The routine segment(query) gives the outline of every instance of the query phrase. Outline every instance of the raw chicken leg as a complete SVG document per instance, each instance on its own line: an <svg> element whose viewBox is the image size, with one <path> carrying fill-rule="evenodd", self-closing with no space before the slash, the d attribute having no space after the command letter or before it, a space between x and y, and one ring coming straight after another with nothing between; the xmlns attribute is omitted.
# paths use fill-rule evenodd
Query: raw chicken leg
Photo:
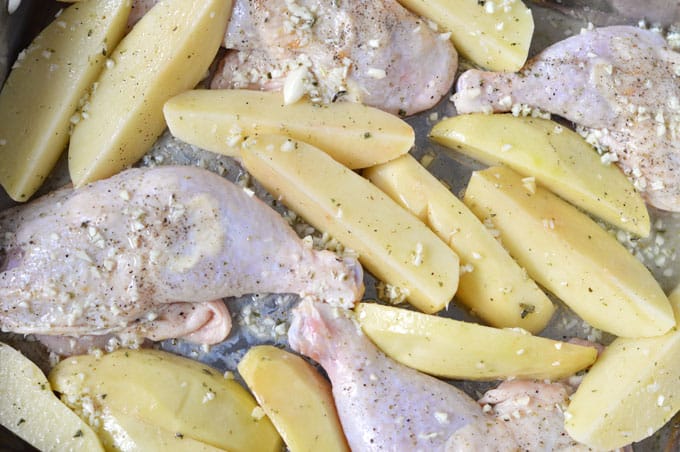
<svg viewBox="0 0 680 452"><path fill-rule="evenodd" d="M496 73L471 70L462 74L458 81L454 100L458 113L502 111L511 111L514 105L527 104L560 115L591 130L591 137L600 145L615 153L623 170L634 178L637 186L650 204L663 210L680 211L680 88L680 54L670 50L661 36L652 32L629 26L614 26L589 31L557 43L545 50L528 63L519 73Z"/></svg>
<svg viewBox="0 0 680 452"><path fill-rule="evenodd" d="M500 422L483 414L479 405L455 387L397 363L384 355L363 334L352 318L350 312L309 300L303 300L294 311L293 321L289 333L289 343L293 349L319 362L330 377L335 401L344 431L352 451L464 451L517 450L517 445Z"/></svg>
<svg viewBox="0 0 680 452"><path fill-rule="evenodd" d="M360 102L394 113L408 115L433 107L452 86L457 67L457 54L447 35L433 30L430 25L401 6L396 0L347 1L293 0L235 0L224 44L229 50L211 83L211 88L242 88L272 90L282 90L289 74L295 72L298 82L295 89L309 94L311 98L327 103L340 99ZM130 24L135 22L159 0L134 0Z"/></svg>
<svg viewBox="0 0 680 452"><path fill-rule="evenodd" d="M63 189L27 205L0 213L0 326L3 331L49 335L101 335L134 331L155 340L178 336L206 343L220 342L228 334L231 323L224 303L215 299L258 292L286 292L322 298L339 305L350 306L363 294L362 270L355 259L340 260L331 252L318 252L306 247L280 215L235 185L208 171L190 167L163 167L129 170L107 180L99 181L77 190Z"/></svg>
<svg viewBox="0 0 680 452"><path fill-rule="evenodd" d="M436 104L450 89L457 67L457 55L447 35L435 33L427 23L402 7L396 0L349 1L335 2L312 0L236 0L225 40L225 48L239 50L227 56L212 83L213 88L240 88L277 89L281 87L290 71L301 68L305 87L311 96L328 103L342 97L391 112L409 115L429 108Z"/></svg>

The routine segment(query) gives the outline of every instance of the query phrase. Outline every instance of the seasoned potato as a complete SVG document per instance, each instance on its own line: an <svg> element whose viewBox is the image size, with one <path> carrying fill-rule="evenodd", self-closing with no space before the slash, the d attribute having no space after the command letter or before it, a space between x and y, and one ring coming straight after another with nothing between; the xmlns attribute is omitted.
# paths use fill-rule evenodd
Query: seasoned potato
<svg viewBox="0 0 680 452"><path fill-rule="evenodd" d="M356 307L357 318L364 332L378 347L395 360L420 371L445 378L479 380L501 379L510 377L546 379L558 379L567 377L591 365L596 360L597 352L594 348L564 343L536 336L514 329L499 329L372 303L361 303Z"/></svg>
<svg viewBox="0 0 680 452"><path fill-rule="evenodd" d="M130 2L126 0L92 0L68 8L39 34L26 50L20 54L0 94L0 182L10 196L17 201L26 201L36 192L53 168L68 142L70 122L78 106L80 100L100 73L108 55L122 38L130 10Z"/></svg>
<svg viewBox="0 0 680 452"><path fill-rule="evenodd" d="M300 357L281 349L271 346L257 346L250 349L238 364L238 371L280 434L291 452L338 451L349 451L336 410L330 384L308 363Z"/></svg>
<svg viewBox="0 0 680 452"><path fill-rule="evenodd" d="M350 168L362 168L391 160L409 151L414 143L414 131L406 122L393 115L358 103L344 102L320 106L307 101L300 101L290 105L283 105L282 93L242 90L193 90L181 94L166 102L163 111L171 133L179 139L207 150L231 156L238 156L243 137L252 137L262 134L280 134L306 142L327 152L337 161Z"/></svg>
<svg viewBox="0 0 680 452"><path fill-rule="evenodd" d="M591 325L616 335L627 337L642 337L657 336L668 332L675 324L672 308L662 290L647 269L614 238L587 216L540 186L528 186L521 176L508 168L495 167L473 173L463 200L479 218L491 222L498 231L503 244L510 253L527 271L531 277L569 305L577 314Z"/></svg>
<svg viewBox="0 0 680 452"><path fill-rule="evenodd" d="M281 439L267 417L254 416L257 404L246 390L235 381L223 377L219 372L193 360L154 350L120 350L98 358L92 355L73 357L60 362L50 373L49 378L54 390L62 394L62 399L76 410L96 421L99 432L107 442L114 442L135 434L137 444L155 444L154 450L161 450L162 443L154 443L155 439L167 441L167 433L159 432L158 428L170 431L178 439L186 438L228 451L279 451L281 446ZM147 431L134 424L134 430L119 432L126 424L147 423L150 427ZM117 413L123 414L122 418L116 418Z"/></svg>
<svg viewBox="0 0 680 452"><path fill-rule="evenodd" d="M408 301L422 311L430 313L439 311L448 305L457 289L459 264L457 255L428 228L372 184L313 146L281 136L260 136L243 149L242 158L247 170L275 196L317 228L328 233L358 253L361 263L378 278L406 292Z"/></svg>
<svg viewBox="0 0 680 452"><path fill-rule="evenodd" d="M517 71L523 66L528 55L534 28L533 18L530 10L519 0L507 2L497 2L493 0L460 0L453 2L449 0L398 0L402 5L420 15L435 22L447 32L451 32L451 40L460 54L474 63L487 69L495 71Z"/></svg>
<svg viewBox="0 0 680 452"><path fill-rule="evenodd" d="M565 427L573 438L592 447L608 450L615 449L646 438L666 424L680 409L680 385L678 381L680 374L680 333L676 328L665 335L651 338L618 338L607 347L596 363L585 377L574 395L565 416ZM676 318L680 320L680 286L669 297L675 311Z"/></svg>
<svg viewBox="0 0 680 452"><path fill-rule="evenodd" d="M644 237L648 236L650 231L650 219L643 199L619 168L614 165L604 165L595 151L580 135L549 120L527 117L515 117L509 114L488 115L482 114L469 114L445 119L434 126L431 132L431 138L444 145L458 150L488 165L506 165L525 176L534 176L537 182L586 211L622 229Z"/></svg>
<svg viewBox="0 0 680 452"><path fill-rule="evenodd" d="M6 344L0 342L0 424L10 430L33 446L41 450L60 451L78 450L103 451L101 443L91 428L55 396L45 376L37 366L19 352Z"/></svg>
<svg viewBox="0 0 680 452"><path fill-rule="evenodd" d="M164 427L139 418L132 414L127 414L107 406L102 412L101 421L106 425L104 429L99 429L98 434L106 450L137 452L153 451L172 452L220 452L224 450L183 435Z"/></svg>
<svg viewBox="0 0 680 452"><path fill-rule="evenodd" d="M232 0L208 0L200 2L181 0L166 0L156 4L134 27L120 43L111 56L110 68L104 70L84 109L86 116L74 127L69 148L69 169L72 181L76 187L95 180L108 177L133 164L147 151L165 128L162 107L169 98L196 85L205 75L219 48L231 12Z"/></svg>
<svg viewBox="0 0 680 452"><path fill-rule="evenodd" d="M547 297L517 264L472 212L442 184L410 155L405 155L393 161L367 169L363 174L383 191L426 224L457 253L461 261L461 267L468 270L461 272L456 298L476 315L492 326L501 327L520 327L531 332L538 332L546 326L555 308Z"/></svg>

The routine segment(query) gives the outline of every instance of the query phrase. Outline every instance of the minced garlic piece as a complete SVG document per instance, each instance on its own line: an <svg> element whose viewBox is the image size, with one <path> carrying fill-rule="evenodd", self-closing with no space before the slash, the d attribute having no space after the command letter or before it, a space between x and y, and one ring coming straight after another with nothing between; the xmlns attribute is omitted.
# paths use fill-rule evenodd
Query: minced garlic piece
<svg viewBox="0 0 680 452"><path fill-rule="evenodd" d="M260 420L264 418L266 414L265 413L263 409L259 406L255 406L257 407L254 407L251 413L251 417L256 420Z"/></svg>
<svg viewBox="0 0 680 452"><path fill-rule="evenodd" d="M306 91L305 87L306 79L310 76L307 67L301 66L289 72L285 80L283 88L284 105L288 105L293 104L300 100L304 95Z"/></svg>
<svg viewBox="0 0 680 452"><path fill-rule="evenodd" d="M536 193L536 182L535 177L531 176L532 177L528 177L522 178L522 182L523 186L529 193L534 194Z"/></svg>
<svg viewBox="0 0 680 452"><path fill-rule="evenodd" d="M418 242L416 245L415 250L413 254L413 258L412 262L416 267L422 265L423 261L423 247L422 243Z"/></svg>
<svg viewBox="0 0 680 452"><path fill-rule="evenodd" d="M215 398L215 394L212 390L208 390L204 395L202 402L204 404L214 399Z"/></svg>
<svg viewBox="0 0 680 452"><path fill-rule="evenodd" d="M374 68L369 68L367 71L367 75L372 78L375 79L384 79L386 76L386 72L384 69Z"/></svg>
<svg viewBox="0 0 680 452"><path fill-rule="evenodd" d="M290 139L288 139L281 145L280 150L283 152L290 152L294 150L296 146L296 144Z"/></svg>

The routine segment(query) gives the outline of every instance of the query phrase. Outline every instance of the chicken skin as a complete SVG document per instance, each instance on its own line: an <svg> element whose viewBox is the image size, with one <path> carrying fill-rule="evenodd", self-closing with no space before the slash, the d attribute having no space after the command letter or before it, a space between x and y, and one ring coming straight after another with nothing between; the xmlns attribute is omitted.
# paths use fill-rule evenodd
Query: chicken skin
<svg viewBox="0 0 680 452"><path fill-rule="evenodd" d="M511 435L497 419L485 416L478 404L457 388L395 362L378 350L361 331L349 312L307 299L302 301L293 312L293 319L288 338L292 348L320 363L330 378L335 402L344 431L351 449L357 451L493 451L518 450Z"/></svg>
<svg viewBox="0 0 680 452"><path fill-rule="evenodd" d="M574 391L571 387L562 383L546 383L527 380L509 380L501 383L497 388L487 391L478 402L485 405L492 415L502 420L523 451L586 451L590 450L587 446L581 445L570 437L564 428L564 417L563 413L569 402L569 395Z"/></svg>
<svg viewBox="0 0 680 452"><path fill-rule="evenodd" d="M343 98L379 108L389 112L409 115L433 107L452 86L457 66L457 55L447 35L434 32L427 23L402 7L396 0L353 1L333 2L314 0L236 0L225 40L225 48L239 51L228 54L212 84L213 88L281 89L292 71L302 71L304 89L313 98L326 103Z"/></svg>
<svg viewBox="0 0 680 452"><path fill-rule="evenodd" d="M497 73L474 70L467 71L459 78L454 101L458 113L511 111L516 105L525 104L562 116L590 130L589 139L615 154L618 164L635 182L636 186L651 205L663 210L680 211L680 71L680 54L671 50L661 36L653 32L629 26L613 26L588 31L555 44L536 56L518 73Z"/></svg>
<svg viewBox="0 0 680 452"><path fill-rule="evenodd" d="M190 167L162 167L131 170L76 190L64 189L25 205L0 213L0 326L2 330L27 334L79 336L137 332L141 336L155 340L180 337L203 343L217 343L225 338L232 323L221 298L252 293L292 293L324 299L339 305L350 306L363 294L362 269L355 259L338 259L334 253L307 248L280 215L236 185L208 171Z"/></svg>

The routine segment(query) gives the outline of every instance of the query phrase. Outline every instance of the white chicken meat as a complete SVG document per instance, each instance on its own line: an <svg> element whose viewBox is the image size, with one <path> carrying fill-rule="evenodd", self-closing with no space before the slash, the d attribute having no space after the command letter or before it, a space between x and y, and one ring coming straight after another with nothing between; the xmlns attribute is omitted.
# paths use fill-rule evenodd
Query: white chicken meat
<svg viewBox="0 0 680 452"><path fill-rule="evenodd" d="M334 253L314 250L306 246L279 214L241 188L208 171L190 167L162 167L129 170L109 179L96 182L77 190L63 189L26 205L0 213L0 327L4 331L28 334L80 336L135 332L153 340L180 337L203 343L216 343L225 339L231 325L229 314L220 298L251 293L292 293L320 298L339 305L350 306L363 294L362 269L355 259L339 259Z"/></svg>
<svg viewBox="0 0 680 452"><path fill-rule="evenodd" d="M634 179L636 186L651 205L663 210L680 211L680 54L670 49L662 36L653 32L630 26L613 26L591 30L556 43L536 56L518 73L499 73L470 70L460 76L454 100L458 113L511 111L523 104L538 108L564 117L589 130L589 139L615 155L621 168Z"/></svg>

